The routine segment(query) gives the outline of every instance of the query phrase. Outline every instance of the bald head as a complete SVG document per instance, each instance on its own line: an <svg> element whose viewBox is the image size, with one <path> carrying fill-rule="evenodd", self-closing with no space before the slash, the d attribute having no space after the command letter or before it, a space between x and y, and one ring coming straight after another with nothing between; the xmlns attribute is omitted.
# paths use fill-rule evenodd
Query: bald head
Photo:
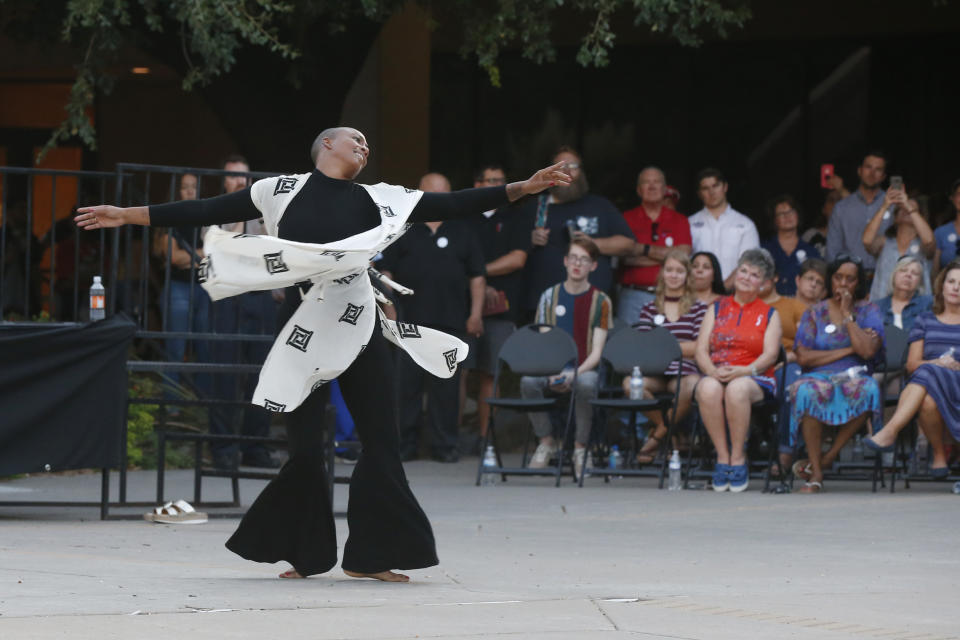
<svg viewBox="0 0 960 640"><path fill-rule="evenodd" d="M345 127L335 127L323 130L315 139L311 147L311 161L315 166L322 148L324 139L334 140L341 133L349 129Z"/></svg>
<svg viewBox="0 0 960 640"><path fill-rule="evenodd" d="M439 173L427 173L421 179L419 185L419 190L426 192L435 192L442 193L451 191L451 186L449 180L443 175Z"/></svg>
<svg viewBox="0 0 960 640"><path fill-rule="evenodd" d="M643 169L638 176L637 188L637 192L645 206L659 207L663 201L666 194L666 180L664 172L657 167L651 166Z"/></svg>

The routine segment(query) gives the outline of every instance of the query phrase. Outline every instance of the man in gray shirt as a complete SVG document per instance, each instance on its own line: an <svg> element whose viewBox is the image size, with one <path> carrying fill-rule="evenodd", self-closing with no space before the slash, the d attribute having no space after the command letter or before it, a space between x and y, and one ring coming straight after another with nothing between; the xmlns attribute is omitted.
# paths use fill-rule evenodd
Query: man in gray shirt
<svg viewBox="0 0 960 640"><path fill-rule="evenodd" d="M886 176L886 156L880 151L870 151L864 157L857 171L860 182L859 187L850 195L836 203L828 227L826 247L826 257L829 262L842 253L857 256L862 260L864 268L871 273L875 269L876 259L866 251L862 239L865 227L884 201L881 185ZM884 216L881 232L892 222L892 216Z"/></svg>

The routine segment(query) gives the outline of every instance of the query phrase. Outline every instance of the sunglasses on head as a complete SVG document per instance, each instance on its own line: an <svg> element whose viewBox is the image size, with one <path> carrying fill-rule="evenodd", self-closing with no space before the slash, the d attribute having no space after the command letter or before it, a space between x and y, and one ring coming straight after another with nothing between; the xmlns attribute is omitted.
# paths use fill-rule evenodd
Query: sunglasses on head
<svg viewBox="0 0 960 640"><path fill-rule="evenodd" d="M652 242L657 242L659 239L658 227L659 223L654 221L651 228L652 232L652 237L651 235Z"/></svg>
<svg viewBox="0 0 960 640"><path fill-rule="evenodd" d="M862 265L862 259L858 256L845 253L841 253L836 256L834 260L834 263L839 265L848 262L858 265Z"/></svg>

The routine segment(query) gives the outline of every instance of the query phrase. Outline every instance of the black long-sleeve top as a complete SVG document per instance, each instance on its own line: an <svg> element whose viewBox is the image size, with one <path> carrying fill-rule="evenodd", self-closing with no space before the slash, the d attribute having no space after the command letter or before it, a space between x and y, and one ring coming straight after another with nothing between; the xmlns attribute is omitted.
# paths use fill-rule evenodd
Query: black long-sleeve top
<svg viewBox="0 0 960 640"><path fill-rule="evenodd" d="M374 228L381 223L379 210L364 188L353 181L334 179L314 169L304 186L287 207L279 223L278 237L292 241L320 244L338 241ZM151 226L158 227L223 224L261 218L261 212L255 207L248 187L241 191L203 200L185 201L149 206ZM466 217L503 206L508 202L505 186L461 190L448 193L424 193L409 218L410 222L440 221Z"/></svg>

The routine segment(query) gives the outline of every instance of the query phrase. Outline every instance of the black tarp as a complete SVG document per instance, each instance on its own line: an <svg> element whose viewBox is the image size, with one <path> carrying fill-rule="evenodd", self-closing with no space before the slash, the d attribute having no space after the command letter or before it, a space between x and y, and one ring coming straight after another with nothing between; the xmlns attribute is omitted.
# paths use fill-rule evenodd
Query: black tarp
<svg viewBox="0 0 960 640"><path fill-rule="evenodd" d="M127 353L136 329L135 324L121 315L100 322L88 324L0 324L0 476L48 469L55 471L69 469L114 467L119 464L127 391Z"/></svg>

